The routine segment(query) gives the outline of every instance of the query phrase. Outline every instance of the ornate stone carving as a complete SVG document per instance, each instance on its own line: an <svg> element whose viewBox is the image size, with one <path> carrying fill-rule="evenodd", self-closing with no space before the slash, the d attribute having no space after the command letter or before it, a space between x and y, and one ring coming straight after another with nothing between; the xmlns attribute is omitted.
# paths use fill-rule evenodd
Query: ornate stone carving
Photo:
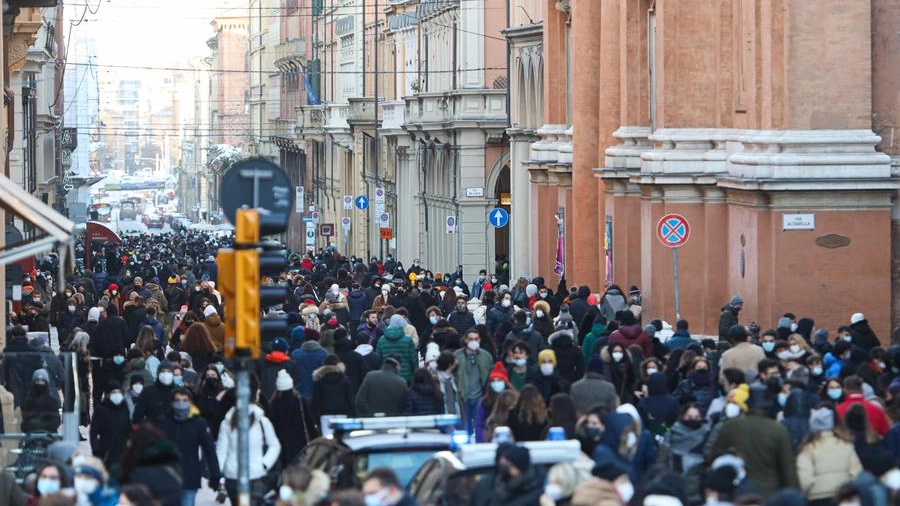
<svg viewBox="0 0 900 506"><path fill-rule="evenodd" d="M847 246L851 243L851 239L849 237L833 233L831 234L827 234L816 238L815 243L818 246L830 249L834 249Z"/></svg>

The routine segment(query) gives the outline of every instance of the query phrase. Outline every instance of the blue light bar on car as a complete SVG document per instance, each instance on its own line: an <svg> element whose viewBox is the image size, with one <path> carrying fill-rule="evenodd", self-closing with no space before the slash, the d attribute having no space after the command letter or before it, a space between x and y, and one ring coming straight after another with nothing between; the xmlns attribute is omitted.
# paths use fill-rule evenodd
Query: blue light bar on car
<svg viewBox="0 0 900 506"><path fill-rule="evenodd" d="M443 415L409 416L358 418L334 419L329 421L330 427L336 431L367 430L408 429L436 429L448 427L455 427L460 423L457 415L444 414Z"/></svg>

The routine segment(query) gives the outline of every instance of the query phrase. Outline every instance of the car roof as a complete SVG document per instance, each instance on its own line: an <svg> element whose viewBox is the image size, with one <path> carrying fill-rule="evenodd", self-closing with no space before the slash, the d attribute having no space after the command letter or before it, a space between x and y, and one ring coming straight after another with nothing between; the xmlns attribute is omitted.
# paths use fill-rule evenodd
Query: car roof
<svg viewBox="0 0 900 506"><path fill-rule="evenodd" d="M440 458L459 471L494 467L497 447L496 443L461 444L456 452L446 451L437 452L433 458ZM538 465L550 465L562 462L575 462L584 457L581 451L581 444L576 440L565 440L563 441L533 441L517 443L529 449L532 463Z"/></svg>
<svg viewBox="0 0 900 506"><path fill-rule="evenodd" d="M411 431L398 429L385 431L372 431L362 430L343 435L340 439L340 443L354 452L362 452L368 450L384 450L402 448L432 448L436 450L450 448L450 435L436 431Z"/></svg>

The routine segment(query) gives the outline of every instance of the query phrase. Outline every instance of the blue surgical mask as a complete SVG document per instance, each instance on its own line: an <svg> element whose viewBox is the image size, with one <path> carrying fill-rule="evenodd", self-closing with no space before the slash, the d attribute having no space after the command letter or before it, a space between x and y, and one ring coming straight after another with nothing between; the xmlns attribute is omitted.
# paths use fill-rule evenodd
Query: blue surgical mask
<svg viewBox="0 0 900 506"><path fill-rule="evenodd" d="M527 359L523 358L518 358L513 361L516 366L522 366L526 364L527 363Z"/></svg>
<svg viewBox="0 0 900 506"><path fill-rule="evenodd" d="M827 396L833 400L837 400L841 398L843 393L842 389L840 388L829 388L827 391Z"/></svg>
<svg viewBox="0 0 900 506"><path fill-rule="evenodd" d="M775 345L775 341L767 341L769 342L764 342L762 343L762 347L766 353L771 353L774 349Z"/></svg>
<svg viewBox="0 0 900 506"><path fill-rule="evenodd" d="M113 357L113 361L116 365L120 365L124 364L126 360L124 356L118 355L117 355Z"/></svg>
<svg viewBox="0 0 900 506"><path fill-rule="evenodd" d="M183 377L181 376L174 376L173 381L174 385L178 387L184 386L183 385Z"/></svg>
<svg viewBox="0 0 900 506"><path fill-rule="evenodd" d="M777 396L777 401L780 406L784 407L788 398L788 394L784 392L779 392Z"/></svg>

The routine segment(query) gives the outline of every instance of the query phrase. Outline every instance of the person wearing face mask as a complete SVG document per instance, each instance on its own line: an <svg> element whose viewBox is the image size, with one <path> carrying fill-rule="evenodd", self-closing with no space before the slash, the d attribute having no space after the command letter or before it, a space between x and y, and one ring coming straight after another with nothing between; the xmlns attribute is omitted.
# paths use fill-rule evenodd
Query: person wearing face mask
<svg viewBox="0 0 900 506"><path fill-rule="evenodd" d="M125 394L119 382L112 381L107 384L103 400L95 406L94 419L90 429L90 441L92 454L102 459L105 465L110 467L118 464L131 431L131 426L128 406L125 401Z"/></svg>
<svg viewBox="0 0 900 506"><path fill-rule="evenodd" d="M224 489L224 480L222 480L214 442L206 420L200 415L200 411L192 402L192 395L187 389L177 388L171 392L170 412L157 420L157 425L175 444L181 456L182 495L181 506L192 506L201 484L201 462L198 456L201 450L208 468L210 487Z"/></svg>
<svg viewBox="0 0 900 506"><path fill-rule="evenodd" d="M36 369L32 376L32 386L22 407L22 415L21 430L26 433L37 431L57 432L61 422L59 411L61 404L57 397L53 396L49 390L49 375L46 369Z"/></svg>
<svg viewBox="0 0 900 506"><path fill-rule="evenodd" d="M541 505L567 506L572 505L572 497L578 484L588 479L590 476L587 470L577 467L571 463L567 462L561 462L551 466L547 473L547 479L540 502Z"/></svg>
<svg viewBox="0 0 900 506"><path fill-rule="evenodd" d="M487 386L474 412L474 421L473 423L476 442L484 442L484 437L486 422L488 417L492 412L497 399L502 392L512 389L507 371L502 362L497 362L490 371L487 378Z"/></svg>
<svg viewBox="0 0 900 506"><path fill-rule="evenodd" d="M536 466L532 465L530 452L526 447L519 445L514 445L501 453L498 461L495 481L489 504L491 506L522 505L537 504L544 491L544 475Z"/></svg>
<svg viewBox="0 0 900 506"><path fill-rule="evenodd" d="M505 363L510 383L516 390L520 390L526 383L534 383L540 374L539 370L534 364L528 344L522 341L506 342L507 351L505 354Z"/></svg>
<svg viewBox="0 0 900 506"><path fill-rule="evenodd" d="M286 467L282 473L276 506L323 506L329 503L331 481L327 474L317 469L311 469L305 465L297 463Z"/></svg>
<svg viewBox="0 0 900 506"><path fill-rule="evenodd" d="M634 496L635 488L631 481L628 467L624 464L615 460L610 459L599 463L592 469L592 474L603 482L607 483L612 486L615 492L616 498L622 505L627 505ZM577 491L572 503L581 504L589 504L578 502L578 495Z"/></svg>
<svg viewBox="0 0 900 506"><path fill-rule="evenodd" d="M224 387L219 372L214 366L210 365L202 373L200 383L195 391L194 402L210 428L214 440L216 440L222 421L227 413L235 403L235 396L234 391Z"/></svg>
<svg viewBox="0 0 900 506"><path fill-rule="evenodd" d="M106 467L97 457L87 456L82 458L79 464L73 468L74 475L73 486L76 497L76 503L80 506L114 506L118 504L119 495L118 491L107 486L110 479Z"/></svg>
<svg viewBox="0 0 900 506"><path fill-rule="evenodd" d="M800 489L809 501L811 506L826 506L833 504L832 500L841 484L858 476L861 470L861 465L853 445L842 433L835 433L835 413L828 404L822 404L811 412L808 419L809 427L809 435L799 449L797 457L798 478L800 483Z"/></svg>
<svg viewBox="0 0 900 506"><path fill-rule="evenodd" d="M634 392L637 385L637 375L630 355L622 344L616 343L608 346L602 350L601 354L608 362L609 377L616 389L617 394L621 402L635 402L635 396Z"/></svg>
<svg viewBox="0 0 900 506"><path fill-rule="evenodd" d="M527 343L529 347L529 353L530 357L536 357L539 352L545 347L545 341L542 335L531 327L529 320L531 315L525 310L518 310L513 314L512 321L512 328L505 338L505 343L510 343L520 341Z"/></svg>
<svg viewBox="0 0 900 506"><path fill-rule="evenodd" d="M396 473L391 468L376 468L369 472L364 479L362 485L361 490L364 496L364 502L365 506L418 506L417 502L405 492L397 477Z"/></svg>
<svg viewBox="0 0 900 506"><path fill-rule="evenodd" d="M57 463L47 463L39 466L35 475L35 488L34 492L28 499L24 506L37 506L41 503L41 498L47 496L58 493L65 488L71 488L71 481L67 472Z"/></svg>
<svg viewBox="0 0 900 506"><path fill-rule="evenodd" d="M463 407L463 413L464 427L469 434L475 432L476 411L483 396L490 387L486 385L494 363L491 354L480 347L481 337L476 329L470 328L463 335L461 342L462 348L453 353L457 364L455 371L455 381ZM508 378L504 371L504 377Z"/></svg>
<svg viewBox="0 0 900 506"><path fill-rule="evenodd" d="M157 378L154 383L144 388L137 400L132 418L132 424L137 425L146 420L155 420L168 412L172 390L174 389L175 367L169 361L162 361L157 368Z"/></svg>
<svg viewBox="0 0 900 506"><path fill-rule="evenodd" d="M508 290L504 290L498 293L497 302L494 306L488 309L486 315L486 324L489 335L493 336L502 325L506 323L512 326L513 322L512 318L515 311L512 301L512 295Z"/></svg>
<svg viewBox="0 0 900 506"><path fill-rule="evenodd" d="M703 357L696 357L692 363L691 369L675 390L674 395L682 405L688 402L695 402L701 411L705 413L708 409L713 400L718 394L718 385L716 384L715 377L711 371L709 361Z"/></svg>
<svg viewBox="0 0 900 506"><path fill-rule="evenodd" d="M475 326L476 322L474 316L468 309L468 301L464 295L456 296L456 301L455 310L447 315L447 320L460 336L465 335L466 331Z"/></svg>
<svg viewBox="0 0 900 506"><path fill-rule="evenodd" d="M377 313L380 313L383 307L393 303L392 293L394 292L394 285L390 283L383 283L381 286L381 292L373 299L372 310Z"/></svg>
<svg viewBox="0 0 900 506"><path fill-rule="evenodd" d="M483 293L485 283L488 281L487 272L485 269L480 269L477 277L471 288L471 297L475 299L480 299Z"/></svg>
<svg viewBox="0 0 900 506"><path fill-rule="evenodd" d="M678 419L672 426L670 432L665 435L662 445L669 450L667 454L668 458L667 463L669 468L683 475L695 466L704 462L704 456L702 451L703 445L710 433L711 425L703 420L701 410L694 404L687 404Z"/></svg>
<svg viewBox="0 0 900 506"><path fill-rule="evenodd" d="M560 393L568 393L570 389L571 383L563 377L558 369L558 359L556 353L551 349L544 349L538 355L538 366L540 374L535 377L532 383L538 390L546 403L549 403L550 398L555 394Z"/></svg>
<svg viewBox="0 0 900 506"><path fill-rule="evenodd" d="M826 353L823 359L826 377L840 377L845 364L849 362L851 354L851 343L842 340L835 343L830 353Z"/></svg>

